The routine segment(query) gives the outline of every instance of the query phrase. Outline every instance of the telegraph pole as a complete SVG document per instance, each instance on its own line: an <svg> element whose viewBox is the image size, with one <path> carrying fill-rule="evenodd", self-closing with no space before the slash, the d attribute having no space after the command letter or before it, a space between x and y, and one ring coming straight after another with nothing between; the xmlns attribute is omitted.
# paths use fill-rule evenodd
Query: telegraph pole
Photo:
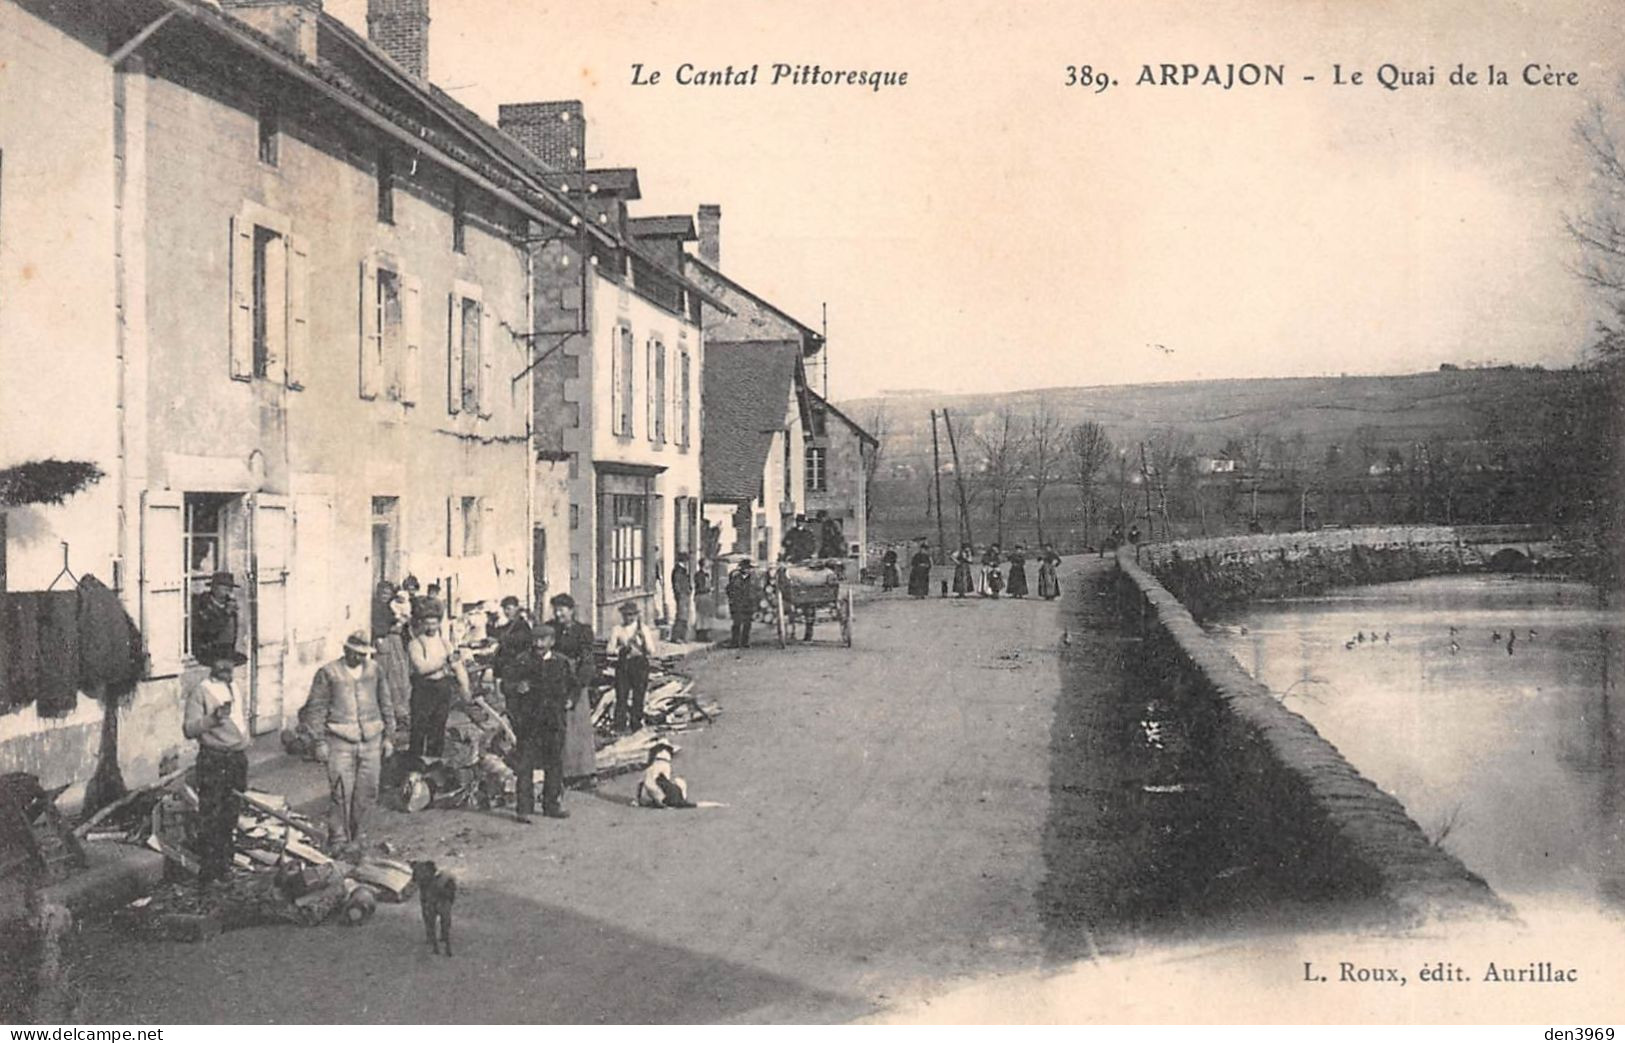
<svg viewBox="0 0 1625 1043"><path fill-rule="evenodd" d="M960 515L960 532L961 542L974 544L974 540L965 489L963 475L955 437L948 411L944 409L942 413L944 424L946 428L955 469L955 479L958 495Z"/></svg>
<svg viewBox="0 0 1625 1043"><path fill-rule="evenodd" d="M932 432L936 516L939 539L938 563L946 563L946 547L945 524L942 512L942 499L940 473L940 455L937 425L937 412L934 408L931 412Z"/></svg>

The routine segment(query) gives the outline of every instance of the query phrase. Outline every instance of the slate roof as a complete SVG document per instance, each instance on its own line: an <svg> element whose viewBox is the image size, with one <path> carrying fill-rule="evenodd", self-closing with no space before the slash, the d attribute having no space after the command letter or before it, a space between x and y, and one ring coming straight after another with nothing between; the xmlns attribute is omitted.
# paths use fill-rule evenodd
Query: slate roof
<svg viewBox="0 0 1625 1043"><path fill-rule="evenodd" d="M785 430L785 414L795 387L801 350L799 341L707 343L703 371L702 479L705 499L711 502L744 502L758 496L774 432Z"/></svg>

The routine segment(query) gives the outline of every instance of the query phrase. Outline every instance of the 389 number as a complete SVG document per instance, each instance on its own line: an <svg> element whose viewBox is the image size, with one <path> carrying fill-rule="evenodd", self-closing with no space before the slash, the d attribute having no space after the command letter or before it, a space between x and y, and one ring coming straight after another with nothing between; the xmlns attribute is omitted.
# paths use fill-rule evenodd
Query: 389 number
<svg viewBox="0 0 1625 1043"><path fill-rule="evenodd" d="M1105 70L1097 69L1090 65L1067 65L1065 69L1065 86L1090 88L1095 93L1100 93L1117 83Z"/></svg>

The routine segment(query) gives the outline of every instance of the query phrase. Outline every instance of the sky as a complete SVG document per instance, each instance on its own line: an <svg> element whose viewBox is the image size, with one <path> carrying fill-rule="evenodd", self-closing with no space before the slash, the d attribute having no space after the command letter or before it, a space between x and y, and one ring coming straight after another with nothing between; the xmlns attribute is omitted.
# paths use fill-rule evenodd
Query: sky
<svg viewBox="0 0 1625 1043"><path fill-rule="evenodd" d="M575 98L586 104L589 166L636 166L643 193L634 214L692 213L701 202L722 206L722 265L730 275L815 328L827 303L831 396L840 400L899 388L960 392L1234 377L1411 372L1483 360L1563 366L1576 360L1601 312L1571 271L1577 260L1561 219L1584 201L1587 179L1572 127L1592 99L1613 95L1622 71L1622 20L1610 2L1399 3L1373 0L1105 2L634 0L431 0L430 77L494 122L498 103ZM904 87L677 86L680 63L706 68L784 63L908 72ZM1284 87L1133 86L1142 64L1284 64ZM1387 90L1374 82L1380 65L1436 72L1434 85ZM1579 86L1523 86L1520 72L1529 62L1579 74ZM1491 62L1511 75L1508 87L1449 85L1457 62L1482 75ZM1068 65L1108 70L1119 82L1101 93L1065 84ZM326 9L364 31L366 0L326 0ZM633 85L632 64L664 71L660 84ZM1333 84L1333 63L1366 76L1362 86Z"/></svg>

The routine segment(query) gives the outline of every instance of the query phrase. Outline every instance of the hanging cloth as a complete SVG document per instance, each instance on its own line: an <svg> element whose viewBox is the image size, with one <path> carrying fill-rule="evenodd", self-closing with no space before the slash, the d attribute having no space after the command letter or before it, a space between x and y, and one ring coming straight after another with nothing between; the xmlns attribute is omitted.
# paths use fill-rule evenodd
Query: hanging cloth
<svg viewBox="0 0 1625 1043"><path fill-rule="evenodd" d="M93 575L86 575L79 585L77 605L78 651L77 686L87 693L105 685L110 694L127 688L139 679L143 666L141 637L138 630L115 593Z"/></svg>

